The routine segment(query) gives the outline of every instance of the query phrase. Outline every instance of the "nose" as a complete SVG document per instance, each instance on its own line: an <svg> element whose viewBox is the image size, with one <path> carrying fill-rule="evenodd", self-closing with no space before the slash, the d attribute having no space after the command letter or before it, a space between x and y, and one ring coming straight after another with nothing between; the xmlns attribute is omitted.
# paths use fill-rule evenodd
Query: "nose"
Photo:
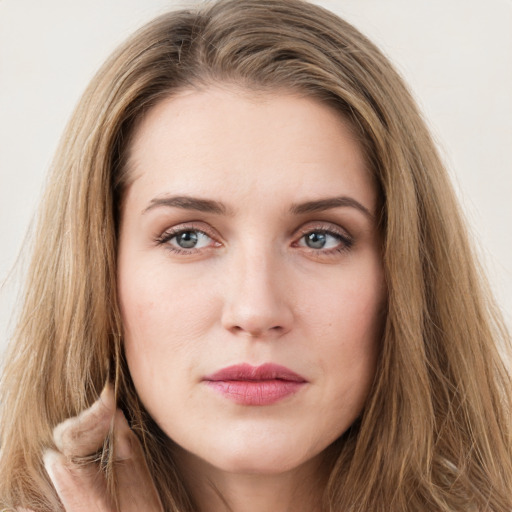
<svg viewBox="0 0 512 512"><path fill-rule="evenodd" d="M293 323L292 298L286 275L276 258L256 252L249 254L240 254L232 262L226 278L227 283L224 293L225 298L222 315L222 324L225 329L236 335L258 338L278 338L291 330Z"/></svg>

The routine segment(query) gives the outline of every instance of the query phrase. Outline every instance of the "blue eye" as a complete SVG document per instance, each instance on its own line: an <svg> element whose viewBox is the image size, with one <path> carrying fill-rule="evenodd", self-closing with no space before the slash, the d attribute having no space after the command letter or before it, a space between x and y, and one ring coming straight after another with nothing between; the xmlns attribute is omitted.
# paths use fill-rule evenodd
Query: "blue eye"
<svg viewBox="0 0 512 512"><path fill-rule="evenodd" d="M180 233L172 238L171 240L175 240L175 243L182 248L193 248L197 245L199 238L197 232L191 231L187 231Z"/></svg>
<svg viewBox="0 0 512 512"><path fill-rule="evenodd" d="M183 229L181 230L173 231L165 233L157 240L159 244L165 244L170 249L174 251L183 251L201 249L212 245L213 241L212 238L202 231L195 229Z"/></svg>
<svg viewBox="0 0 512 512"><path fill-rule="evenodd" d="M315 249L321 249L325 247L328 241L328 236L324 233L314 232L304 236L305 244L309 247Z"/></svg>
<svg viewBox="0 0 512 512"><path fill-rule="evenodd" d="M298 242L298 246L305 247L316 250L334 250L338 249L340 250L349 248L352 244L352 240L348 237L337 233L330 232L323 230L314 230L316 231L311 231L303 235Z"/></svg>
<svg viewBox="0 0 512 512"><path fill-rule="evenodd" d="M169 243L178 247L182 249L197 249L205 247L209 245L212 241L210 237L204 233L200 231L196 230L185 230L187 231L182 231L176 234L171 238L169 239Z"/></svg>

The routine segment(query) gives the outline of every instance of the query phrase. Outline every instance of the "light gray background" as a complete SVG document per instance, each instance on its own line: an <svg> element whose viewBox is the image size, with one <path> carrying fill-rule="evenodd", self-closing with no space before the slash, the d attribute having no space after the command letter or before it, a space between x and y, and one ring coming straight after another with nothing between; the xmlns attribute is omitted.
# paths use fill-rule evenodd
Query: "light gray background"
<svg viewBox="0 0 512 512"><path fill-rule="evenodd" d="M475 242L486 264L494 291L510 326L512 318L512 0L323 0L317 0L320 4L336 12L357 26L382 48L408 81L432 129L454 181L472 228ZM170 0L97 0L79 1L59 0L0 0L0 283L4 282L24 244L23 235L33 219L44 177L59 137L74 105L95 71L113 48L144 22L167 9L196 3ZM19 271L14 273L0 293L0 350L4 347L19 285Z"/></svg>

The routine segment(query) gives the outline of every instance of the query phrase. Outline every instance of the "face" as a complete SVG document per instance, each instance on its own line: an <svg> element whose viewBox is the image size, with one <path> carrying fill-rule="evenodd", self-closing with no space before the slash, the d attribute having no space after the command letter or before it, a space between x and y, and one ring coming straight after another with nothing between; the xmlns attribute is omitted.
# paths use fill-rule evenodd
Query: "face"
<svg viewBox="0 0 512 512"><path fill-rule="evenodd" d="M379 238L375 223L376 190L359 146L346 123L334 110L312 99L290 94L255 94L219 88L183 92L154 106L137 128L129 153L129 171L133 175L123 203L118 262L119 297L124 327L124 343L129 370L141 400L160 428L182 448L184 456L224 472L271 473L288 471L314 460L355 421L362 409L374 376L381 331L385 296Z"/></svg>

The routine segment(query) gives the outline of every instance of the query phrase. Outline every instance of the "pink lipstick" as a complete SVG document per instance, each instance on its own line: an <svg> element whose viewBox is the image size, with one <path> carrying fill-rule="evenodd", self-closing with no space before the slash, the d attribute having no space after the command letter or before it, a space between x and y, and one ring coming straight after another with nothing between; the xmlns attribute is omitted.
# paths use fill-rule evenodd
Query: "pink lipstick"
<svg viewBox="0 0 512 512"><path fill-rule="evenodd" d="M236 403L244 405L269 405L277 402L299 391L307 382L304 378L284 366L268 363L256 367L246 364L233 365L207 376L202 380L210 387Z"/></svg>

